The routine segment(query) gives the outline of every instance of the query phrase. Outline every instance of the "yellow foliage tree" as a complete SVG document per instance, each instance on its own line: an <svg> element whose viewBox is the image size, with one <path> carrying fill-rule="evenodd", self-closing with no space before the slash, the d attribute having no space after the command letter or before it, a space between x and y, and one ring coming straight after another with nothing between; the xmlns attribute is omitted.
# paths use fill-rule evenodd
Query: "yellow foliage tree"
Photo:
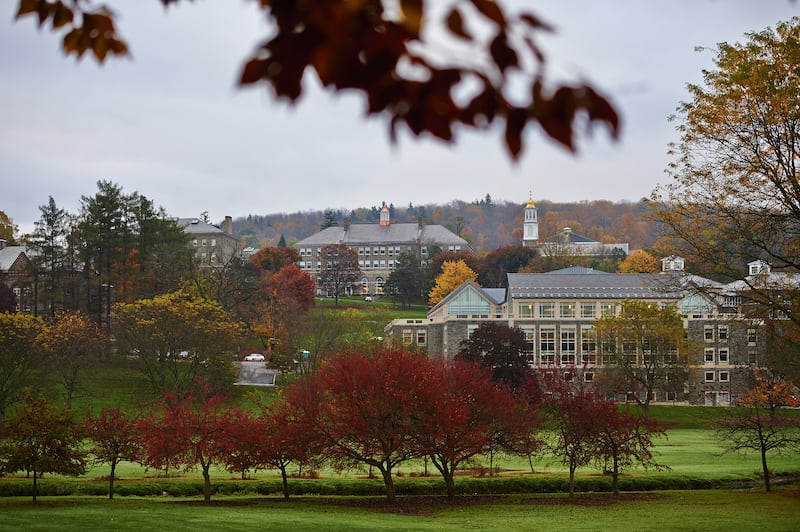
<svg viewBox="0 0 800 532"><path fill-rule="evenodd" d="M26 314L2 312L0 316L0 427L2 427L6 410L16 402L19 394L25 387L33 382L33 373L37 366L37 362L40 358L42 335L44 324L42 320L36 317Z"/></svg>
<svg viewBox="0 0 800 532"><path fill-rule="evenodd" d="M429 306L432 307L439 303L446 296L466 280L477 281L477 273L467 266L467 265L463 260L456 261L447 261L442 264L442 272L436 279L435 285L429 293Z"/></svg>
<svg viewBox="0 0 800 532"><path fill-rule="evenodd" d="M78 388L79 376L83 369L101 358L106 351L105 335L99 326L87 316L79 311L64 313L59 313L54 321L47 325L43 345L46 355L46 359L52 368L53 374L57 376L64 388L67 408L71 408L73 398Z"/></svg>
<svg viewBox="0 0 800 532"><path fill-rule="evenodd" d="M116 343L119 351L135 354L141 370L157 393L169 390L179 395L191 390L199 381L203 381L220 393L229 392L235 378L235 370L231 358L244 334L243 325L238 322L215 301L191 295L182 290L127 304L119 303L114 306L116 321Z"/></svg>
<svg viewBox="0 0 800 532"><path fill-rule="evenodd" d="M628 255L622 263L620 263L618 270L619 273L655 273L659 271L660 267L659 262L654 256L647 252L642 250L638 250Z"/></svg>

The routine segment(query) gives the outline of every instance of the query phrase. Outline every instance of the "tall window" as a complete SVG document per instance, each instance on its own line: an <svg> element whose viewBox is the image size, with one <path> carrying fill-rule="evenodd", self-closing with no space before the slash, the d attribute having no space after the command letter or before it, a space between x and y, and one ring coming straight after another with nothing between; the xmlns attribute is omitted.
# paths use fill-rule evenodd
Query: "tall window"
<svg viewBox="0 0 800 532"><path fill-rule="evenodd" d="M584 364L596 364L596 339L594 329L591 327L581 327L581 355L582 353L581 362Z"/></svg>
<svg viewBox="0 0 800 532"><path fill-rule="evenodd" d="M522 328L525 338L525 350L527 362L529 364L535 364L535 330L532 328Z"/></svg>
<svg viewBox="0 0 800 532"><path fill-rule="evenodd" d="M561 364L575 364L576 346L576 331L573 329L561 330Z"/></svg>
<svg viewBox="0 0 800 532"><path fill-rule="evenodd" d="M541 361L542 364L555 364L555 329L548 327L546 328L541 328L539 334Z"/></svg>

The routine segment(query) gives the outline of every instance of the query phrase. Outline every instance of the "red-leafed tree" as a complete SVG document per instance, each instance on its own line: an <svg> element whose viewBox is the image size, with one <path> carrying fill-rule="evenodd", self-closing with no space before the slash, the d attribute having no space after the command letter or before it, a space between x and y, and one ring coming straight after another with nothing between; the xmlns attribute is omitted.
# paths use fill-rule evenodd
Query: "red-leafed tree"
<svg viewBox="0 0 800 532"><path fill-rule="evenodd" d="M509 416L517 410L517 399L509 388L492 380L490 371L477 365L464 362L429 361L417 378L423 385L423 400L419 403L420 411L413 414L418 420L414 438L420 455L428 456L444 479L448 498L453 499L455 495L454 475L456 470L462 463L487 450L496 436L510 433L508 425L514 418Z"/></svg>
<svg viewBox="0 0 800 532"><path fill-rule="evenodd" d="M293 310L302 312L306 312L315 305L315 284L313 279L308 273L304 272L294 263L283 267L271 277L270 285L275 302L275 310L282 313Z"/></svg>
<svg viewBox="0 0 800 532"><path fill-rule="evenodd" d="M33 474L33 502L37 502L38 490L38 479L44 472L77 476L85 471L85 452L82 446L82 437L79 426L73 419L70 410L56 406L43 397L36 397L26 393L23 397L21 403L14 413L6 419L6 423L0 431L0 473L23 471Z"/></svg>
<svg viewBox="0 0 800 532"><path fill-rule="evenodd" d="M385 482L387 500L394 501L395 493L393 471L399 464L419 454L415 441L418 425L415 413L420 411L419 401L427 392L419 376L430 361L423 355L396 349L376 349L370 353L356 352L336 357L314 374L292 386L287 392L286 399L291 408L297 408L322 439L325 457L338 467L371 466L380 471Z"/></svg>
<svg viewBox="0 0 800 532"><path fill-rule="evenodd" d="M261 449L264 447L267 436L267 431L263 420L237 407L231 406L226 411L221 422L227 437L222 442L225 448L222 458L227 471L240 474L243 481L247 477L248 472L260 469L262 465L260 458Z"/></svg>
<svg viewBox="0 0 800 532"><path fill-rule="evenodd" d="M659 437L666 437L666 426L657 422L649 420L620 411L615 404L608 402L598 402L596 410L600 417L599 431L596 435L595 444L595 460L603 466L604 470L610 471L612 477L613 495L619 495L619 475L622 470L629 467L636 462L645 467L654 467L662 470L665 466L656 463L652 450L654 444L653 439Z"/></svg>
<svg viewBox="0 0 800 532"><path fill-rule="evenodd" d="M493 250L481 259L477 270L478 276L478 282L481 286L488 287L507 287L507 274L517 272L536 256L536 252L533 248L516 245L510 245Z"/></svg>
<svg viewBox="0 0 800 532"><path fill-rule="evenodd" d="M521 329L509 327L503 323L483 322L471 335L460 344L460 351L455 355L457 359L479 364L491 369L492 377L495 381L504 383L515 390L521 389L530 377L530 372L527 364L525 335Z"/></svg>
<svg viewBox="0 0 800 532"><path fill-rule="evenodd" d="M435 1L418 0L345 2L338 0L317 0L313 2L260 1L259 5L271 21L272 33L245 64L239 80L241 85L265 84L279 99L295 102L300 99L308 70L330 91L355 93L364 98L368 114L384 116L389 123L391 139L395 140L397 125L405 125L414 136L427 134L447 142L453 142L458 129L494 131L493 122L504 123L504 143L511 157L516 159L523 150L523 135L527 124L538 124L547 136L569 150L575 150L575 126L584 122L605 124L615 138L619 128L618 115L609 101L587 84L551 86L545 78L545 57L534 38L552 28L531 12L511 12L492 0L456 0L443 11L434 10ZM116 33L113 13L104 6L96 6L91 2L52 2L48 0L20 0L16 18L35 15L40 26L50 21L54 32L63 33L62 50L79 58L89 51L100 64L110 55L128 55L128 46ZM463 100L455 97L466 85L472 89L472 96ZM159 0L166 6L180 0Z"/></svg>
<svg viewBox="0 0 800 532"><path fill-rule="evenodd" d="M603 425L603 403L591 392L555 377L545 383L548 395L542 405L546 425L553 434L548 444L549 450L569 468L569 496L574 496L574 479L577 468L589 464L596 454L596 441Z"/></svg>
<svg viewBox="0 0 800 532"><path fill-rule="evenodd" d="M141 457L142 449L140 436L138 432L135 418L127 414L118 407L113 408L103 408L97 417L88 417L84 423L86 434L91 442L90 452L94 455L96 463L106 463L110 465L109 486L109 499L113 499L116 467L120 462L137 460Z"/></svg>
<svg viewBox="0 0 800 532"><path fill-rule="evenodd" d="M141 422L139 426L142 434L147 463L162 465L171 449L174 453L172 459L187 470L199 466L204 480L203 492L204 502L210 502L211 496L210 469L213 464L224 465L229 435L225 430L224 416L227 406L220 396L204 393L189 395L182 399L166 392L160 410Z"/></svg>
<svg viewBox="0 0 800 532"><path fill-rule="evenodd" d="M260 421L264 431L264 437L257 453L261 465L278 469L281 473L284 498L289 498L290 494L287 468L293 464L303 466L312 463L322 452L323 440L314 433L314 427L308 423L309 419L305 416L303 410L299 410L288 403L282 401L273 404L269 407L262 407Z"/></svg>
<svg viewBox="0 0 800 532"><path fill-rule="evenodd" d="M295 248L285 247L264 247L252 255L251 261L259 275L268 272L277 273L281 268L297 263L300 259L299 253Z"/></svg>

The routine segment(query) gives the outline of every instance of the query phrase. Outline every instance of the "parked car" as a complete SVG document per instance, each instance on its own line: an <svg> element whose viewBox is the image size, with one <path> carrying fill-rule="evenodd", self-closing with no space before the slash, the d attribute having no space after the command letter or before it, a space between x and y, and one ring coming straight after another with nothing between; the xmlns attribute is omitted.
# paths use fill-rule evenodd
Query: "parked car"
<svg viewBox="0 0 800 532"><path fill-rule="evenodd" d="M261 362L265 361L265 357L263 354L257 353L252 353L244 357L244 361L257 362Z"/></svg>

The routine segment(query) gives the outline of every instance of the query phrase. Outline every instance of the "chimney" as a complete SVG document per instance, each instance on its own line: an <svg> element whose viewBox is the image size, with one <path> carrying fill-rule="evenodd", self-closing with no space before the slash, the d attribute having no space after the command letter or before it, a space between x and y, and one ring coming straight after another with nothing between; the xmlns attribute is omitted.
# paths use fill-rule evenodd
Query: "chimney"
<svg viewBox="0 0 800 532"><path fill-rule="evenodd" d="M343 220L343 224L344 232L348 232L350 228L351 222L350 217L345 217Z"/></svg>
<svg viewBox="0 0 800 532"><path fill-rule="evenodd" d="M233 236L232 217L230 216L225 216L224 222L223 225L223 229L224 233Z"/></svg>

